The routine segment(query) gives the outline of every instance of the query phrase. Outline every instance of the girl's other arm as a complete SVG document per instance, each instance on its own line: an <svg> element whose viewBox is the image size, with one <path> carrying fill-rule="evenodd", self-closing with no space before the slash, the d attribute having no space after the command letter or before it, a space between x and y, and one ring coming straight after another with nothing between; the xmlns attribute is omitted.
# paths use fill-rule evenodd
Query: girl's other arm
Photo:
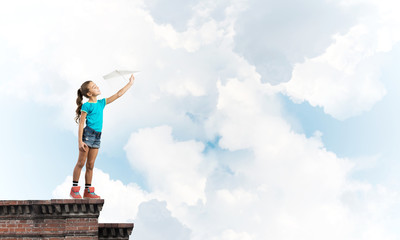
<svg viewBox="0 0 400 240"><path fill-rule="evenodd" d="M117 92L117 93L106 99L106 104L110 104L111 103L120 97L132 86L134 81L134 77L133 74L132 74L129 80L129 83Z"/></svg>
<svg viewBox="0 0 400 240"><path fill-rule="evenodd" d="M78 136L79 150L82 151L86 152L86 151L88 147L82 140L84 124L86 120L87 113L83 111L81 111L81 115L79 125Z"/></svg>

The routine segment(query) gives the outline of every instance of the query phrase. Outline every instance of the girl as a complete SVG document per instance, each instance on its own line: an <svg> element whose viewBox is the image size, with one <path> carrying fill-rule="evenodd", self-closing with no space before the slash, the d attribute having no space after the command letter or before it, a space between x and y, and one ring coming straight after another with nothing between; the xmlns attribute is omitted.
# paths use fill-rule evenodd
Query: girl
<svg viewBox="0 0 400 240"><path fill-rule="evenodd" d="M78 106L76 110L76 116L75 120L79 125L78 135L79 151L79 155L78 160L73 172L73 185L70 192L70 196L73 198L78 199L82 198L79 192L81 187L78 185L79 177L82 169L86 162L85 185L84 198L95 199L101 198L93 192L95 189L91 185L93 173L94 163L100 147L100 141L103 122L103 110L106 105L111 103L123 95L133 84L135 76L131 75L129 83L115 94L108 98L97 100L97 98L101 93L99 89L95 83L91 81L87 81L83 83L77 93L78 96L76 102ZM82 104L82 95L89 99L86 103ZM84 129L84 124L86 121L86 126Z"/></svg>

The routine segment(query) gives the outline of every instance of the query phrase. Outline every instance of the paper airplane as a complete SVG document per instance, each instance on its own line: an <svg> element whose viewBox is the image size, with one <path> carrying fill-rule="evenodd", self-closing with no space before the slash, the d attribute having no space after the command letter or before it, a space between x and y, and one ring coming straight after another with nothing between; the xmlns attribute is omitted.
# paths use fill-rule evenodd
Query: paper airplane
<svg viewBox="0 0 400 240"><path fill-rule="evenodd" d="M132 74L137 73L140 71L136 71L122 70L116 70L108 74L103 76L104 79L108 79L116 77L121 76L124 78L124 75Z"/></svg>

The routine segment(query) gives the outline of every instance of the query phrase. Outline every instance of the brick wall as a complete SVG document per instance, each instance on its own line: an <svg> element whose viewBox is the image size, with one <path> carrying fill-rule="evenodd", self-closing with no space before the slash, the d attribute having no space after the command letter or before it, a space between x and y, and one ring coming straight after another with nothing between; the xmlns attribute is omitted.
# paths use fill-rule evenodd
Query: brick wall
<svg viewBox="0 0 400 240"><path fill-rule="evenodd" d="M47 239L51 240L62 239L129 239L134 224L98 224L98 218L104 203L103 199L96 200L82 199L52 199L54 200L0 201L0 239Z"/></svg>

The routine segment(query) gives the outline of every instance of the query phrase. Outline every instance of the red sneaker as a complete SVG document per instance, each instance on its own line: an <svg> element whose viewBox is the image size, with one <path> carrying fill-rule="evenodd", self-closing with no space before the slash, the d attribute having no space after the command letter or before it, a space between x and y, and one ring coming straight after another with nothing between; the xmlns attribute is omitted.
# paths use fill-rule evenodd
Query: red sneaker
<svg viewBox="0 0 400 240"><path fill-rule="evenodd" d="M93 187L88 187L90 188L85 188L84 194L84 198L87 199L100 199L100 196L96 195L94 191L96 189Z"/></svg>
<svg viewBox="0 0 400 240"><path fill-rule="evenodd" d="M79 192L80 190L80 186L73 186L71 189L70 196L71 198L76 199L82 199L82 197Z"/></svg>

